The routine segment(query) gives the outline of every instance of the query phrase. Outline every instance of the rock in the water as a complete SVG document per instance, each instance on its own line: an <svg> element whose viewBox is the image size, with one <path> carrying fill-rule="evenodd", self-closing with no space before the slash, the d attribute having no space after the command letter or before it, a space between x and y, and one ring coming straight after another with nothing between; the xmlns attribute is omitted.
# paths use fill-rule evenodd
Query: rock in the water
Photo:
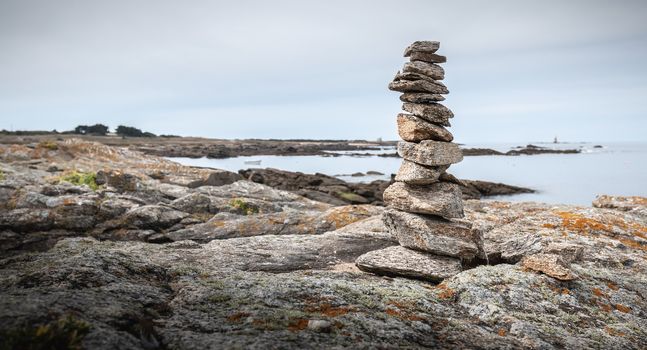
<svg viewBox="0 0 647 350"><path fill-rule="evenodd" d="M463 158L461 150L456 144L452 143L434 141L426 140L419 143L414 143L403 141L398 142L398 154L405 159L419 164L431 166L447 165L460 162Z"/></svg>
<svg viewBox="0 0 647 350"><path fill-rule="evenodd" d="M398 131L401 138L402 139L409 142L419 142L425 140L432 140L450 142L453 140L453 135L446 129L444 127L433 124L419 118L410 114L402 113L397 116Z"/></svg>
<svg viewBox="0 0 647 350"><path fill-rule="evenodd" d="M404 57L409 57L414 52L435 53L439 48L441 44L437 41L416 41L406 48L404 53Z"/></svg>
<svg viewBox="0 0 647 350"><path fill-rule="evenodd" d="M429 77L435 80L443 80L445 73L442 67L436 64L419 61L412 61L404 64L403 72L408 73L415 73L424 75Z"/></svg>
<svg viewBox="0 0 647 350"><path fill-rule="evenodd" d="M461 264L459 259L447 257L443 257L413 250L400 246L394 246L373 251L357 257L356 266L361 270L381 275L394 276L398 276L428 280L437 282L455 275L461 272Z"/></svg>
<svg viewBox="0 0 647 350"><path fill-rule="evenodd" d="M439 94L421 93L414 93L411 92L400 95L400 99L402 102L419 103L425 104L430 103L440 102L445 100L445 97Z"/></svg>
<svg viewBox="0 0 647 350"><path fill-rule="evenodd" d="M404 103L402 109L414 115L433 123L436 123L445 126L450 126L448 120L454 117L454 115L451 110L443 105L438 103L428 104L424 104Z"/></svg>
<svg viewBox="0 0 647 350"><path fill-rule="evenodd" d="M557 279L565 281L575 280L577 277L569 268L567 264L560 255L552 254L541 254L536 254L525 257L522 261L522 265L524 268L540 272Z"/></svg>
<svg viewBox="0 0 647 350"><path fill-rule="evenodd" d="M445 85L441 83L428 80L397 80L399 81L394 81L389 84L389 89L393 91L405 92L418 92L436 94L446 94L450 92Z"/></svg>
<svg viewBox="0 0 647 350"><path fill-rule="evenodd" d="M397 239L402 246L413 249L420 250L439 255L471 259L477 255L482 242L478 241L481 237L476 231L472 230L472 225L466 222L446 220L438 217L426 216L390 209L383 214L384 224Z"/></svg>
<svg viewBox="0 0 647 350"><path fill-rule="evenodd" d="M455 184L440 182L424 186L407 185L401 182L395 182L385 190L383 195L385 203L393 208L413 213L428 214L440 216L450 219L453 218L461 218L464 216L463 211L462 194L459 186Z"/></svg>
<svg viewBox="0 0 647 350"><path fill-rule="evenodd" d="M421 165L407 160L403 160L397 174L396 173L395 181L403 182L414 185L425 185L437 182L440 176L448 167L447 165L431 167Z"/></svg>
<svg viewBox="0 0 647 350"><path fill-rule="evenodd" d="M447 59L446 60L446 56L444 56L433 53L421 52L417 51L411 53L410 58L411 61L420 61L432 63L445 63Z"/></svg>

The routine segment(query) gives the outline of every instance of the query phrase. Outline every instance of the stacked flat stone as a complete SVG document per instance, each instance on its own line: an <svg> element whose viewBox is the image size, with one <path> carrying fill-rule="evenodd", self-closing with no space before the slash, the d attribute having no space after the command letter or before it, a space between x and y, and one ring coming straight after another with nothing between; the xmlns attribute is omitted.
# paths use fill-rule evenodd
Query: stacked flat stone
<svg viewBox="0 0 647 350"><path fill-rule="evenodd" d="M357 258L356 265L362 270L379 274L409 277L437 281L459 273L462 269L461 261L473 259L479 252L481 237L468 221L462 220L464 216L461 191L456 178L445 172L450 165L460 162L463 157L459 145L452 143L453 135L445 128L450 126L450 119L454 117L452 111L440 103L449 91L440 80L444 80L444 69L438 64L446 62L446 57L436 54L440 42L432 41L416 41L405 50L404 57L411 58L388 86L390 90L402 92L401 99L405 113L397 115L398 132L402 140L398 145L398 152L403 161L393 184L386 189L383 196L387 209L382 217L386 227L400 245L367 253Z"/></svg>

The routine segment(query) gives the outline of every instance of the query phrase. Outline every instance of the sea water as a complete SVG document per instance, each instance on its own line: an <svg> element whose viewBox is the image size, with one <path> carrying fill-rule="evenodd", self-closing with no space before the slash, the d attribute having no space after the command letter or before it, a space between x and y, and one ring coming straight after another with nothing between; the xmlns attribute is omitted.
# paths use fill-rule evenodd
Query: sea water
<svg viewBox="0 0 647 350"><path fill-rule="evenodd" d="M647 196L647 143L616 143L612 144L582 143L545 144L533 143L539 146L555 149L581 149L581 154L551 154L508 156L467 156L461 163L450 166L449 172L462 179L483 180L531 188L537 193L492 198L513 201L532 201L567 204L590 205L597 195L603 194L618 195ZM169 158L185 165L217 168L233 171L251 168L271 168L308 173L321 173L337 177L350 182L366 182L389 179L391 174L397 172L402 159L393 157L379 157L378 154L395 152L394 149L384 148L373 152L371 156L352 156L344 152L330 152L341 154L337 156L256 156L214 159ZM516 146L509 144L466 144L467 148L489 148L504 152ZM369 171L377 171L384 174L356 177L350 175L359 172L365 173ZM260 161L260 165L244 164L251 161Z"/></svg>

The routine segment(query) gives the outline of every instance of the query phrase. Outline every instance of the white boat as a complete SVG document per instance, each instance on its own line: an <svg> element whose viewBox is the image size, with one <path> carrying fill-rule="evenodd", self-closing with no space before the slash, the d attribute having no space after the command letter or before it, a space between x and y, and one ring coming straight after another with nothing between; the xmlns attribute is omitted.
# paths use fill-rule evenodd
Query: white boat
<svg viewBox="0 0 647 350"><path fill-rule="evenodd" d="M251 165L260 165L262 161L263 160L251 160L249 161L244 161L244 164Z"/></svg>

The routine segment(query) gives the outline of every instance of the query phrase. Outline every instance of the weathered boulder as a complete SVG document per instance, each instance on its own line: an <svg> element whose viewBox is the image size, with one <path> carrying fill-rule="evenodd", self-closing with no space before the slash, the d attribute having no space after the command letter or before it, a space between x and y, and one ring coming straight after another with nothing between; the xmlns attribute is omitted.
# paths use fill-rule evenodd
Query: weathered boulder
<svg viewBox="0 0 647 350"><path fill-rule="evenodd" d="M205 186L219 186L228 185L243 179L242 176L236 173L224 170L212 169L212 171L204 178L197 180L191 182L186 185L190 188L195 188Z"/></svg>
<svg viewBox="0 0 647 350"><path fill-rule="evenodd" d="M344 206L331 208L323 212L317 211L285 210L280 212L260 213L254 213L239 215L231 213L220 213L214 216L204 223L196 224L186 228L170 231L164 236L173 241L192 240L199 242L208 242L212 240L263 235L319 234L336 229L380 213L380 207L357 205L359 206Z"/></svg>
<svg viewBox="0 0 647 350"><path fill-rule="evenodd" d="M647 218L647 198L636 196L616 196L602 195L596 197L592 204L594 207L612 209L629 212Z"/></svg>
<svg viewBox="0 0 647 350"><path fill-rule="evenodd" d="M568 264L558 255L554 254L533 254L535 255L526 256L521 263L524 268L543 273L559 280L568 281L573 280L578 277L568 268Z"/></svg>
<svg viewBox="0 0 647 350"><path fill-rule="evenodd" d="M386 204L396 209L408 212L415 213L436 215L446 218L462 218L464 215L460 188L454 184L443 182L439 182L424 186L410 185L400 182L395 182L384 191L384 200Z"/></svg>
<svg viewBox="0 0 647 350"><path fill-rule="evenodd" d="M480 247L483 243L480 234L472 228L469 222L443 219L439 217L427 216L390 209L383 214L384 224L397 239L402 246L416 250L420 250L439 255L471 259L477 256Z"/></svg>
<svg viewBox="0 0 647 350"><path fill-rule="evenodd" d="M441 126L430 123L422 119L410 114L400 113L397 118L398 132L402 140L410 142L419 142L425 140L430 140L450 142L453 140L453 135L448 130Z"/></svg>
<svg viewBox="0 0 647 350"><path fill-rule="evenodd" d="M104 220L112 219L124 214L129 210L139 205L139 204L127 199L116 197L108 198L104 200L99 204L98 213L97 212L98 217Z"/></svg>
<svg viewBox="0 0 647 350"><path fill-rule="evenodd" d="M403 141L398 142L398 154L406 160L423 165L432 166L439 166L448 165L460 162L463 158L460 148L454 143L441 142L426 140L419 143L414 143Z"/></svg>
<svg viewBox="0 0 647 350"><path fill-rule="evenodd" d="M0 211L0 229L8 229L19 232L26 231L35 231L51 229L54 225L54 220L52 216L51 210L47 209L20 208L18 209Z"/></svg>
<svg viewBox="0 0 647 350"><path fill-rule="evenodd" d="M405 49L404 53L404 57L408 57L415 52L420 52L434 54L439 48L441 44L437 41L415 41Z"/></svg>
<svg viewBox="0 0 647 350"><path fill-rule="evenodd" d="M403 68L403 72L408 73L415 73L424 75L434 80L443 80L445 73L443 68L437 64L420 61L414 61L405 63Z"/></svg>
<svg viewBox="0 0 647 350"><path fill-rule="evenodd" d="M461 263L459 259L448 257L444 257L409 249L401 246L395 246L369 252L357 258L355 262L358 268L364 271L386 276L405 277L438 282L455 275L461 272Z"/></svg>
<svg viewBox="0 0 647 350"><path fill-rule="evenodd" d="M119 227L132 227L142 229L147 229L158 230L170 227L177 223L190 214L188 214L165 206L155 205L147 205L139 207L135 207L124 214Z"/></svg>
<svg viewBox="0 0 647 350"><path fill-rule="evenodd" d="M400 167L395 177L395 181L403 182L414 185L427 185L439 181L439 177L446 171L449 166L448 165L436 166L425 166L403 159Z"/></svg>
<svg viewBox="0 0 647 350"><path fill-rule="evenodd" d="M107 185L113 187L121 192L133 192L138 190L138 186L141 186L138 177L133 174L125 173L119 170L101 170L96 173L96 181L95 179L97 185Z"/></svg>
<svg viewBox="0 0 647 350"><path fill-rule="evenodd" d="M24 208L47 208L46 202L51 198L38 192L30 191L24 191L24 190L14 194L12 190L12 196L8 196L7 200L9 200L9 206L15 209Z"/></svg>
<svg viewBox="0 0 647 350"><path fill-rule="evenodd" d="M405 102L423 104L440 102L445 100L445 97L439 94L421 93L411 92L407 92L400 95L400 101Z"/></svg>
<svg viewBox="0 0 647 350"><path fill-rule="evenodd" d="M402 108L406 111L429 122L434 123L445 126L450 126L449 119L453 118L454 116L451 110L443 105L438 103L426 104L404 103Z"/></svg>

